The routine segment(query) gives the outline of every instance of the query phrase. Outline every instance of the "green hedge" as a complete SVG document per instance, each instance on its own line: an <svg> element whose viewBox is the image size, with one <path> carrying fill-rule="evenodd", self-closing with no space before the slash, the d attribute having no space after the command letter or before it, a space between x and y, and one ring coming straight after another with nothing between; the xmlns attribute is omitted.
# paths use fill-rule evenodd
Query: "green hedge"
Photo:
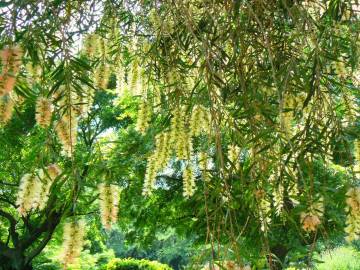
<svg viewBox="0 0 360 270"><path fill-rule="evenodd" d="M167 265L159 263L160 262L155 261L151 261L143 259L139 260L137 259L129 258L127 259L114 259L109 262L103 269L104 270L172 270L172 268Z"/></svg>

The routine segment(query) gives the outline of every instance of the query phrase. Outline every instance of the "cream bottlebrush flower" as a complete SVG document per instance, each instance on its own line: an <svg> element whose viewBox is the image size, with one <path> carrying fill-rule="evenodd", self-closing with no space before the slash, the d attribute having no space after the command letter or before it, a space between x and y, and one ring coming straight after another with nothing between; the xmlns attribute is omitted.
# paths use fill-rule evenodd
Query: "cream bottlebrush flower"
<svg viewBox="0 0 360 270"><path fill-rule="evenodd" d="M155 150L153 154L153 155L155 159L155 168L156 172L158 172L165 168L169 161L171 156L170 133L166 132L162 132L156 136Z"/></svg>
<svg viewBox="0 0 360 270"><path fill-rule="evenodd" d="M99 51L99 42L100 38L97 34L93 33L91 34L89 34L85 36L83 47L86 54L89 58L91 58L98 55Z"/></svg>
<svg viewBox="0 0 360 270"><path fill-rule="evenodd" d="M187 165L183 172L183 196L187 198L192 197L195 192L196 186L195 181L195 177L193 169L191 165Z"/></svg>
<svg viewBox="0 0 360 270"><path fill-rule="evenodd" d="M9 47L11 48L6 48L0 51L1 62L2 62L3 67L2 72L0 75L0 97L5 95L11 92L13 89L15 85L16 81L16 76L19 70L21 63L22 51L20 47Z"/></svg>
<svg viewBox="0 0 360 270"><path fill-rule="evenodd" d="M148 127L149 127L149 123L151 119L152 110L151 106L149 102L143 99L140 104L139 107L137 120L136 125L136 130L142 134L144 135L145 134Z"/></svg>
<svg viewBox="0 0 360 270"><path fill-rule="evenodd" d="M171 156L171 150L172 150L170 142L170 134L167 132L162 132L156 136L155 150L152 155L148 158L146 170L144 183L143 190L143 195L150 195L155 185L156 181L156 176L158 172L165 168Z"/></svg>
<svg viewBox="0 0 360 270"><path fill-rule="evenodd" d="M50 189L52 185L56 179L61 173L62 172L60 168L57 164L51 164L46 167L45 172L41 169L38 171L38 175L39 179L41 182L41 189L39 195L39 200L38 207L40 210L44 209L48 200Z"/></svg>
<svg viewBox="0 0 360 270"><path fill-rule="evenodd" d="M156 181L156 177L157 173L155 163L156 165L156 157L153 155L148 158L147 163L145 176L143 188L142 193L144 196L148 196L151 195L153 190L155 186Z"/></svg>
<svg viewBox="0 0 360 270"><path fill-rule="evenodd" d="M347 215L345 231L347 235L346 237L346 241L351 242L355 240L359 239L360 231L360 187L356 187L354 188L350 188L346 194L347 198L346 201L347 207L346 209L348 213Z"/></svg>
<svg viewBox="0 0 360 270"><path fill-rule="evenodd" d="M117 220L119 208L120 194L120 190L118 186L114 185L104 184L103 183L98 186L100 197L99 206L100 204L101 221L104 228L109 229L110 229L113 222L114 224Z"/></svg>
<svg viewBox="0 0 360 270"><path fill-rule="evenodd" d="M50 125L53 111L53 106L51 102L48 98L43 97L39 97L36 102L36 121L38 125L44 128L49 126Z"/></svg>
<svg viewBox="0 0 360 270"><path fill-rule="evenodd" d="M0 97L0 123L5 124L11 119L13 113L14 103L10 95L4 95L6 96Z"/></svg>
<svg viewBox="0 0 360 270"><path fill-rule="evenodd" d="M335 72L339 77L341 79L345 79L349 74L349 73L346 67L345 62L343 57L340 57L338 61L334 62L333 65Z"/></svg>
<svg viewBox="0 0 360 270"><path fill-rule="evenodd" d="M300 215L300 219L302 226L305 231L316 231L318 226L322 223L321 222L320 218L323 216L324 210L323 198L321 197L319 200L311 205L308 212L302 212Z"/></svg>
<svg viewBox="0 0 360 270"><path fill-rule="evenodd" d="M18 207L18 211L22 216L26 216L32 209L36 207L39 201L39 195L41 188L41 183L36 175L32 174L25 174L21 179L18 194L17 192L17 197L16 204Z"/></svg>
<svg viewBox="0 0 360 270"><path fill-rule="evenodd" d="M37 65L32 65L34 64L30 62L25 65L26 69L28 76L27 75L27 80L29 84L37 83L39 82L41 78L42 70L41 66Z"/></svg>
<svg viewBox="0 0 360 270"><path fill-rule="evenodd" d="M134 95L138 94L140 92L141 94L141 90L139 92L139 87L141 88L141 77L139 65L139 62L137 58L136 58L132 61L129 77L129 91Z"/></svg>
<svg viewBox="0 0 360 270"><path fill-rule="evenodd" d="M99 87L101 89L105 89L107 88L110 76L110 68L108 64L105 61L101 61L98 67L96 68L94 76L95 78L95 82L98 88Z"/></svg>
<svg viewBox="0 0 360 270"><path fill-rule="evenodd" d="M315 214L313 214L309 212L305 213L306 212L302 212L300 217L301 221L302 227L305 231L316 231L319 224L320 226L321 222L319 216Z"/></svg>
<svg viewBox="0 0 360 270"><path fill-rule="evenodd" d="M61 144L62 144L63 150L65 154L69 157L71 157L75 149L75 147L77 139L77 131L78 123L77 116L74 109L69 109L57 123L55 129Z"/></svg>
<svg viewBox="0 0 360 270"><path fill-rule="evenodd" d="M186 116L186 112L184 107L180 108L177 108L172 112L173 116L171 120L170 142L175 148L176 157L181 160L189 160L192 154L193 149L192 144L190 133L187 129L186 125L187 121Z"/></svg>
<svg viewBox="0 0 360 270"><path fill-rule="evenodd" d="M119 97L123 96L125 87L125 78L124 69L123 67L119 65L118 68L117 66L115 71L116 77L116 92Z"/></svg>
<svg viewBox="0 0 360 270"><path fill-rule="evenodd" d="M68 222L64 224L63 240L61 253L59 257L59 261L63 264L65 269L69 264L74 263L76 259L80 256L84 243L84 239L86 232L85 228L86 224L84 220L80 219L82 220Z"/></svg>
<svg viewBox="0 0 360 270"><path fill-rule="evenodd" d="M240 158L241 148L236 145L229 145L228 148L228 158L231 164L230 167L234 167L237 170L241 169L240 168Z"/></svg>
<svg viewBox="0 0 360 270"><path fill-rule="evenodd" d="M198 136L202 134L202 133L209 134L210 134L211 126L211 116L209 111L204 107L200 105L196 105L193 109L190 120L190 131L192 136Z"/></svg>

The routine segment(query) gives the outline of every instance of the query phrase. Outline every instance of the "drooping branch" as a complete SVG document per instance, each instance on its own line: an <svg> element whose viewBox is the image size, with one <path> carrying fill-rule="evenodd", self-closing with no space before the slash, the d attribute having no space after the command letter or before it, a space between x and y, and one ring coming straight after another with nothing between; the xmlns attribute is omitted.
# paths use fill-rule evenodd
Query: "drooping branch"
<svg viewBox="0 0 360 270"><path fill-rule="evenodd" d="M16 231L16 226L17 222L16 220L11 214L0 209L0 215L4 217L8 220L10 224L9 231L10 234L14 245L16 246L18 242L19 238L18 237L18 233Z"/></svg>

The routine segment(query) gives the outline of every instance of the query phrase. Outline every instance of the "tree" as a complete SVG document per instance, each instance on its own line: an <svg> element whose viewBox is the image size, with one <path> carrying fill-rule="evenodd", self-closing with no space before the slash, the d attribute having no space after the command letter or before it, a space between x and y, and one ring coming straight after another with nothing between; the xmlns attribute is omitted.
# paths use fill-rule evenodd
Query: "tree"
<svg viewBox="0 0 360 270"><path fill-rule="evenodd" d="M5 181L1 192L1 228L2 232L0 257L5 263L3 269L31 269L31 260L42 250L61 221L70 218L67 227L72 234L79 234L79 217L96 209L93 203L100 195L101 223L108 229L117 218L119 190L121 186L123 221L130 220L138 231L151 238L159 227L171 226L185 234L195 231L203 242L209 246L209 255L213 261L231 259L242 265L265 257L269 269L280 269L292 250L305 250L301 259L308 267L312 262L313 243L325 236L327 230L341 232L345 224L340 220L347 215L346 232L348 242L356 239L360 232L357 222L360 215L357 183L360 160L359 132L358 5L353 1L205 1L188 0L184 1L60 1L41 3L34 1L9 1L2 4L0 21L2 69L0 88L4 140L3 155L5 162L1 173ZM21 178L20 191L36 185L43 188L49 199L23 204L24 193L16 192ZM48 165L59 163L64 170L53 179L48 174ZM70 251L64 255L72 259L75 255ZM10 122L13 105L17 111Z"/></svg>

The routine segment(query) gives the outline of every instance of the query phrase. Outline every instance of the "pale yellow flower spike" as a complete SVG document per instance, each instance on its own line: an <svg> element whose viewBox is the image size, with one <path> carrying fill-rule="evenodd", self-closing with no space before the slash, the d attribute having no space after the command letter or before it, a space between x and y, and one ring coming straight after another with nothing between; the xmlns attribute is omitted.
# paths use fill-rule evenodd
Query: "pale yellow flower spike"
<svg viewBox="0 0 360 270"><path fill-rule="evenodd" d="M44 97L39 97L36 102L36 121L38 125L44 128L49 126L50 125L53 111L53 106L50 100Z"/></svg>
<svg viewBox="0 0 360 270"><path fill-rule="evenodd" d="M84 243L84 239L86 232L85 228L86 224L84 220L74 221L68 222L64 224L63 240L61 253L59 257L59 260L63 265L65 269L69 264L73 263L77 260L81 253Z"/></svg>

